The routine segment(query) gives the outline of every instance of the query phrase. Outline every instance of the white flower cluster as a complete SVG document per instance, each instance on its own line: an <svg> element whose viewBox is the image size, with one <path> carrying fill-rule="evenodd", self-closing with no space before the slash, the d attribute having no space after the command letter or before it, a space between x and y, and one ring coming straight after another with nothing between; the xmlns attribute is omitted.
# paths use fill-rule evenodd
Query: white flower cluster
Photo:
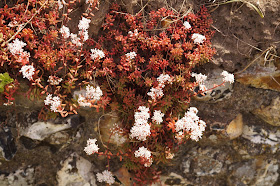
<svg viewBox="0 0 280 186"><path fill-rule="evenodd" d="M88 40L89 37L88 34L89 22L90 24L91 20L83 17L82 18L79 22L78 26L80 31L79 30L79 35L80 37L77 36L77 34L70 33L70 32L69 28L63 25L60 30L60 32L65 40L70 37L71 37L71 42L77 46L82 46L82 42L80 41L84 41ZM82 37L83 39L79 38Z"/></svg>
<svg viewBox="0 0 280 186"><path fill-rule="evenodd" d="M161 98L164 94L162 88L164 87L158 86L155 88L153 87L149 90L151 91L146 94L149 96L154 100Z"/></svg>
<svg viewBox="0 0 280 186"><path fill-rule="evenodd" d="M49 94L44 101L45 105L51 105L50 108L53 112L58 112L60 110L61 102L60 98L57 96L52 97L52 94Z"/></svg>
<svg viewBox="0 0 280 186"><path fill-rule="evenodd" d="M129 30L128 34L130 37L134 36L138 36L138 34L139 34L137 29L135 29L134 32L130 31Z"/></svg>
<svg viewBox="0 0 280 186"><path fill-rule="evenodd" d="M156 124L160 124L163 120L162 118L164 117L164 112L163 114L160 110L156 110L155 109L154 114L152 118L152 121L158 123Z"/></svg>
<svg viewBox="0 0 280 186"><path fill-rule="evenodd" d="M122 128L118 127L120 126L118 125L115 123L114 125L113 123L113 128L110 128L111 134L112 132L111 139L111 140L117 144L117 146L119 146L126 142L127 138L124 136L123 135L124 132Z"/></svg>
<svg viewBox="0 0 280 186"><path fill-rule="evenodd" d="M66 4L67 3L63 0L62 1L62 2L59 0L57 1L59 9L62 9L64 7L62 6Z"/></svg>
<svg viewBox="0 0 280 186"><path fill-rule="evenodd" d="M106 170L105 169L102 173L98 173L96 174L98 182L105 182L109 184L110 185L114 183L115 182L115 178L114 178L112 173L110 171Z"/></svg>
<svg viewBox="0 0 280 186"><path fill-rule="evenodd" d="M69 28L63 25L60 29L60 33L61 33L64 39L66 39L70 37L70 32Z"/></svg>
<svg viewBox="0 0 280 186"><path fill-rule="evenodd" d="M71 40L71 42L77 46L82 46L81 40L77 35L77 34L70 33L72 34L70 34Z"/></svg>
<svg viewBox="0 0 280 186"><path fill-rule="evenodd" d="M49 79L46 81L48 82L52 85L59 85L59 83L64 79L54 76L49 76Z"/></svg>
<svg viewBox="0 0 280 186"><path fill-rule="evenodd" d="M135 138L141 141L145 141L148 135L149 137L151 133L150 130L150 125L148 124L148 120L150 116L149 112L149 108L148 108L144 106L139 106L138 110L141 112L135 112L134 118L135 116L135 122L133 127L131 128L130 133L130 138Z"/></svg>
<svg viewBox="0 0 280 186"><path fill-rule="evenodd" d="M93 86L88 85L86 88L86 97L90 99L99 100L103 94L102 91L98 85L95 89Z"/></svg>
<svg viewBox="0 0 280 186"><path fill-rule="evenodd" d="M98 85L95 89L93 86L88 85L86 88L86 94L85 96L80 94L79 93L78 104L81 106L86 107L90 107L92 102L95 101L100 100L101 96L103 95L102 91Z"/></svg>
<svg viewBox="0 0 280 186"><path fill-rule="evenodd" d="M82 17L82 20L80 20L78 25L80 32L79 30L79 35L82 36L83 36L83 41L89 40L87 39L89 38L88 31L89 25L91 21L92 20Z"/></svg>
<svg viewBox="0 0 280 186"><path fill-rule="evenodd" d="M191 27L190 23L187 21L186 20L183 24L183 25L185 28L185 29L189 30Z"/></svg>
<svg viewBox="0 0 280 186"><path fill-rule="evenodd" d="M89 25L91 21L92 20L82 17L82 20L79 21L78 28L81 30L87 30L89 27Z"/></svg>
<svg viewBox="0 0 280 186"><path fill-rule="evenodd" d="M144 166L146 167L150 167L153 161L151 157L151 153L148 149L143 146L141 148L140 146L138 150L134 152L135 157L139 158L137 157L139 157L143 159L144 161Z"/></svg>
<svg viewBox="0 0 280 186"><path fill-rule="evenodd" d="M161 98L164 94L162 89L165 87L165 83L168 82L170 84L172 84L172 79L167 73L166 75L162 74L157 78L157 80L159 83L157 87L155 89L153 86L147 94L149 96L154 100Z"/></svg>
<svg viewBox="0 0 280 186"><path fill-rule="evenodd" d="M7 46L7 47L12 54L12 55L17 56L18 56L18 60L17 61L23 64L20 71L23 75L23 77L29 79L27 80L32 80L32 76L33 76L35 72L35 68L31 65L27 65L25 64L29 63L30 53L23 50L23 47L27 45L27 44L22 41L20 41L17 37L12 43L8 43Z"/></svg>
<svg viewBox="0 0 280 186"><path fill-rule="evenodd" d="M229 82L230 84L234 82L234 75L227 72L228 71L224 71L220 74L223 76L224 76L223 81L225 82Z"/></svg>
<svg viewBox="0 0 280 186"><path fill-rule="evenodd" d="M86 154L90 155L98 152L99 148L97 144L94 144L98 141L95 139L88 139L87 141L87 145L84 149L84 150L86 153Z"/></svg>
<svg viewBox="0 0 280 186"><path fill-rule="evenodd" d="M207 89L205 85L204 86L204 82L207 78L207 76L200 73L201 74L192 73L191 76L194 77L195 77L196 81L196 82L199 86L199 89L203 91L206 91Z"/></svg>
<svg viewBox="0 0 280 186"><path fill-rule="evenodd" d="M10 21L8 25L10 27L14 27L18 26L18 22L15 20L11 21Z"/></svg>
<svg viewBox="0 0 280 186"><path fill-rule="evenodd" d="M134 59L137 55L136 52L130 52L126 54L125 53L126 58L128 58L130 60Z"/></svg>
<svg viewBox="0 0 280 186"><path fill-rule="evenodd" d="M206 39L206 37L200 34L196 33L195 32L192 36L192 40L194 40L194 43L197 44L202 44Z"/></svg>
<svg viewBox="0 0 280 186"><path fill-rule="evenodd" d="M157 79L158 82L160 82L158 83L163 85L167 82L170 84L172 84L172 80L173 81L171 77L167 74L163 75L165 74L161 74Z"/></svg>
<svg viewBox="0 0 280 186"><path fill-rule="evenodd" d="M93 49L91 49L92 55L91 53L91 58L92 60L101 59L105 57L105 55L103 51L99 49L95 48Z"/></svg>
<svg viewBox="0 0 280 186"><path fill-rule="evenodd" d="M22 41L20 41L17 37L12 43L8 43L7 46L10 52L14 55L16 55L22 53L24 51L23 48L23 47L27 45L27 44Z"/></svg>
<svg viewBox="0 0 280 186"><path fill-rule="evenodd" d="M18 72L21 72L24 78L28 78L26 79L31 80L33 79L32 76L33 76L35 72L35 68L31 65L25 65L23 66L22 66L20 71Z"/></svg>
<svg viewBox="0 0 280 186"><path fill-rule="evenodd" d="M190 107L188 112L186 112L184 117L179 120L175 123L175 129L181 136L182 132L186 132L189 133L191 139L197 141L202 137L202 132L205 130L206 124L204 121L200 120L198 116L197 115L198 110L194 107Z"/></svg>

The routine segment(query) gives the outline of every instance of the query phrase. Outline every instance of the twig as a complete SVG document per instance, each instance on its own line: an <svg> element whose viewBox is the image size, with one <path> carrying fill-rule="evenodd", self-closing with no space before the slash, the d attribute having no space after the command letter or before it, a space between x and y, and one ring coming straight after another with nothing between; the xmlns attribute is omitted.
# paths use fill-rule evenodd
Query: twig
<svg viewBox="0 0 280 186"><path fill-rule="evenodd" d="M31 22L31 21L35 16L36 15L40 12L40 11L45 5L48 1L49 0L46 0L43 4L39 9L40 10L37 10L33 16L22 26L21 26L15 34L7 41L2 44L2 48L3 47L8 43L15 38L15 36L21 32L25 26Z"/></svg>

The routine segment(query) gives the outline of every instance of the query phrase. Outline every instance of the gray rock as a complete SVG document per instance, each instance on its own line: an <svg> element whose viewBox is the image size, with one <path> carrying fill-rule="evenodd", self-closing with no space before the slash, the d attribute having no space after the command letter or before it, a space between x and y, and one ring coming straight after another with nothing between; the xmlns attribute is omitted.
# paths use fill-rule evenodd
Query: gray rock
<svg viewBox="0 0 280 186"><path fill-rule="evenodd" d="M75 128L83 122L83 118L78 115L73 115L66 118L57 118L56 120L52 121L43 122L39 121L34 123L30 126L26 128L22 129L21 129L20 133L21 135L32 139L35 140L43 141L44 139L57 132L65 130L71 128Z"/></svg>
<svg viewBox="0 0 280 186"><path fill-rule="evenodd" d="M279 130L273 131L266 130L257 126L244 126L242 137L249 140L253 143L262 144L266 144L272 146L277 146L279 143L280 145L280 132Z"/></svg>
<svg viewBox="0 0 280 186"><path fill-rule="evenodd" d="M199 176L209 176L221 173L223 170L223 163L225 159L226 154L221 152L218 150L213 149L209 147L209 148L204 149L200 149L196 150L194 147L191 151L190 150L191 154L186 156L186 160L182 162L182 167L183 171L185 174L194 173Z"/></svg>
<svg viewBox="0 0 280 186"><path fill-rule="evenodd" d="M92 171L92 166L90 162L74 153L62 163L62 168L57 172L57 176L58 186L94 186L96 185L96 181L95 176Z"/></svg>
<svg viewBox="0 0 280 186"><path fill-rule="evenodd" d="M234 185L247 185L266 186L270 186L275 184L278 178L279 174L278 171L277 173L279 167L276 159L268 160L263 159L265 158L258 158L253 160L249 160L245 162L241 162L235 165L231 166L232 174L232 175L229 180L230 183Z"/></svg>
<svg viewBox="0 0 280 186"><path fill-rule="evenodd" d="M49 122L37 122L33 124L32 125L21 132L21 135L25 136L34 140L38 140L40 141L44 140L44 139L52 134L57 132L60 131L67 129L71 127L69 124L56 124Z"/></svg>
<svg viewBox="0 0 280 186"><path fill-rule="evenodd" d="M257 175L257 180L255 184L255 186L269 186L274 185L277 180L279 176L278 170L279 168L279 164L278 166L277 161L274 160L269 163L265 164L265 166L262 172L263 173L258 176Z"/></svg>
<svg viewBox="0 0 280 186"><path fill-rule="evenodd" d="M0 151L2 152L2 156L6 159L4 160L11 160L14 156L17 150L17 148L15 144L15 141L9 128L5 127L1 127L0 130Z"/></svg>
<svg viewBox="0 0 280 186"><path fill-rule="evenodd" d="M10 173L10 174L6 176L4 175L0 175L0 185L3 186L24 186L33 185L35 184L34 179L35 181L34 172L34 168L28 168L26 169L19 169L13 173Z"/></svg>
<svg viewBox="0 0 280 186"><path fill-rule="evenodd" d="M278 97L275 99L274 99L270 105L266 107L262 106L259 108L253 111L253 113L266 122L271 125L276 126L280 126L280 98Z"/></svg>
<svg viewBox="0 0 280 186"><path fill-rule="evenodd" d="M175 186L181 186L185 185L192 184L192 183L186 180L186 179L179 175L173 172L172 171L169 175L165 176L160 176L160 183L156 183L151 185L153 186L157 186L166 185L166 186L170 185Z"/></svg>

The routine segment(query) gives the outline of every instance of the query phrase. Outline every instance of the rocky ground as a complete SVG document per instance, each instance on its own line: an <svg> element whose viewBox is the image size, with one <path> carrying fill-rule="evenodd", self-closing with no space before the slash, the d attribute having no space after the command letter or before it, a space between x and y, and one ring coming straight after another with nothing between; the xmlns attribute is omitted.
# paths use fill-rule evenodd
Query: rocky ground
<svg viewBox="0 0 280 186"><path fill-rule="evenodd" d="M279 92L280 88L279 53L278 49L280 44L280 8L278 0L260 0L253 3L265 14L263 19L250 4L242 2L232 3L226 3L222 0L211 1L205 0L171 0L152 0L148 2L147 8L154 9L164 5L177 11L198 10L201 5L205 5L210 11L214 21L213 29L217 31L212 41L217 53L211 62L197 69L200 72L207 74L215 80L215 73L222 69L235 73L236 81L233 85L227 85L211 92L203 98L198 97L191 102L191 106L197 107L199 111L198 115L209 125L202 140L197 143L191 142L184 146L169 165L162 167L163 174L161 178L162 185L254 185L263 186L280 185L280 148L280 103ZM87 139L97 136L97 122L101 115L82 109L79 115L51 120L46 124L41 122L37 119L42 101L28 103L24 98L20 98L15 102L16 107L1 107L0 127L0 149L2 149L2 156L0 160L0 185L33 185L48 186L57 185L64 186L101 185L95 181L95 173L101 171L106 165L106 161L101 158L87 156L83 151ZM101 7L92 24L91 33L96 34L103 17L108 9L108 2L101 1ZM146 2L126 0L122 1L130 13L137 11ZM115 163L112 170L125 185L127 185L126 179L121 179L122 172L121 165ZM108 124L113 122L114 118L102 117L101 122ZM83 10L81 5L80 12Z"/></svg>

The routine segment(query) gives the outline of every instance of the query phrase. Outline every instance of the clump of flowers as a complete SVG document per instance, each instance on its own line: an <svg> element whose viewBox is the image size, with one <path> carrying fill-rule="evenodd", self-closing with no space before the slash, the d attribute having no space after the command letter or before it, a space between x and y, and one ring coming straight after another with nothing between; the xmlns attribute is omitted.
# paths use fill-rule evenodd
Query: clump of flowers
<svg viewBox="0 0 280 186"><path fill-rule="evenodd" d="M223 76L224 76L223 81L226 82L233 83L234 81L234 75L227 72L228 71L224 71L220 74Z"/></svg>
<svg viewBox="0 0 280 186"><path fill-rule="evenodd" d="M101 173L97 173L96 175L98 182L105 182L109 184L110 185L111 185L115 182L115 178L114 178L112 173L110 172L111 171L105 170Z"/></svg>
<svg viewBox="0 0 280 186"><path fill-rule="evenodd" d="M96 145L97 140L95 139L88 139L87 141L87 145L84 149L85 152L89 155L93 154L98 152L99 148L97 144Z"/></svg>
<svg viewBox="0 0 280 186"><path fill-rule="evenodd" d="M78 104L81 106L85 107L89 107L93 105L96 102L94 101L100 100L101 96L103 95L102 91L98 85L95 89L93 86L88 85L86 88L86 94L85 96L81 94L79 94L78 100Z"/></svg>
<svg viewBox="0 0 280 186"><path fill-rule="evenodd" d="M194 107L190 107L188 112L186 112L184 117L178 120L175 124L175 129L182 137L182 134L188 134L192 140L197 141L202 137L203 131L205 131L206 124L204 121L200 120L198 116L197 115L198 110Z"/></svg>
<svg viewBox="0 0 280 186"><path fill-rule="evenodd" d="M149 90L151 91L146 94L149 96L154 100L159 99L164 95L163 90L163 89L165 86L166 81L167 83L172 84L172 79L168 74L164 75L162 74L157 78L158 84L155 88L153 87Z"/></svg>
<svg viewBox="0 0 280 186"><path fill-rule="evenodd" d="M195 44L201 44L205 41L203 40L206 40L206 37L203 35L196 33L195 32L192 36L192 38Z"/></svg>
<svg viewBox="0 0 280 186"><path fill-rule="evenodd" d="M134 118L135 116L135 122L133 127L131 128L130 133L131 133L130 136L131 138L135 138L141 141L145 141L148 136L150 136L151 132L150 131L150 125L148 124L148 120L150 116L149 112L149 108L148 108L144 106L139 106L138 110L141 112L135 112Z"/></svg>
<svg viewBox="0 0 280 186"><path fill-rule="evenodd" d="M103 51L99 49L95 48L93 49L91 49L91 58L92 60L101 59L105 57L105 55Z"/></svg>
<svg viewBox="0 0 280 186"><path fill-rule="evenodd" d="M59 112L61 109L61 100L58 96L54 96L53 98L52 94L49 94L44 101L44 102L46 106L49 105L50 105L50 109L54 112Z"/></svg>
<svg viewBox="0 0 280 186"><path fill-rule="evenodd" d="M136 151L135 152L134 154L136 158L140 157L141 159L141 163L143 163L145 167L149 167L151 166L153 161L152 160L151 153L148 149L143 146L142 147L138 147L140 148Z"/></svg>
<svg viewBox="0 0 280 186"><path fill-rule="evenodd" d="M21 72L23 76L23 78L27 78L28 80L32 80L32 76L33 76L35 72L35 68L31 65L25 65L23 66L22 66L21 70L18 72Z"/></svg>
<svg viewBox="0 0 280 186"><path fill-rule="evenodd" d="M11 21L0 21L1 45L3 49L0 52L0 68L8 73L14 79L18 78L19 73L29 80L30 88L29 95L37 93L37 97L46 97L44 101L45 106L40 113L45 113L45 119L50 113L56 116L59 114L64 117L70 114L77 114L81 107L88 107L105 112L114 111L119 113L121 133L112 132L111 139L116 140L121 138L122 142L115 148L110 148L109 142L102 142L102 147L97 145L97 139L89 139L84 150L87 155L99 154L107 157L108 161L113 157L118 157L134 176L134 181L145 185L154 182L158 177L157 164L164 163L173 158L179 144L186 143L188 139L196 141L202 138L206 125L197 115L197 109L192 107L187 111L190 98L196 94L193 90L199 84L201 92L205 91L203 84L207 76L192 73L193 68L200 64L208 62L215 53L211 43L211 38L214 32L210 28L212 21L204 6L197 14L190 13L183 16L164 7L145 16L145 23L141 13L134 15L123 13L119 5L113 3L105 19L102 28L98 36L90 36L89 29L91 20L89 14L84 13L76 27L77 33L71 32L67 26L70 20L67 13L59 14L60 8L65 12L71 12L75 6L75 1L66 2L62 0L53 3L47 1L43 4L39 5L34 1L25 2L18 6L10 8L6 7L0 9L1 19ZM12 96L20 83L6 84L3 99L13 100ZM105 171L97 174L98 181L113 184L114 180L111 172ZM88 12L98 7L98 0L87 0ZM233 83L235 76L223 71L224 81ZM84 92L77 95L73 93L75 91ZM168 24L162 23L168 17ZM102 153L103 147L107 149ZM30 21L26 25L26 19ZM24 17L21 12L25 12Z"/></svg>

